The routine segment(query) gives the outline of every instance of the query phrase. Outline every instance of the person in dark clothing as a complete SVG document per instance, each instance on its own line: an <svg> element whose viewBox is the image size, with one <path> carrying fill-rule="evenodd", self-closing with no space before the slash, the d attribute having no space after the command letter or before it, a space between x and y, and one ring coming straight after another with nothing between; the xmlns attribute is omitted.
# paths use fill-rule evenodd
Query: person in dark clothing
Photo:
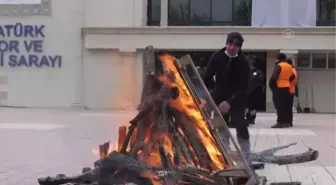
<svg viewBox="0 0 336 185"><path fill-rule="evenodd" d="M292 118L292 103L291 98L292 96L290 92L290 87L291 81L295 80L295 75L293 74L292 65L289 64L286 55L282 53L280 53L277 57L277 62L269 82L269 86L273 94L273 101L276 109L277 115L277 120L276 124L271 127L274 128L285 128L290 127L292 121L291 116Z"/></svg>
<svg viewBox="0 0 336 185"><path fill-rule="evenodd" d="M297 94L297 81L298 75L296 70L294 66L291 58L289 58L287 62L292 66L292 70L294 77L293 81L292 79L291 81L289 90L291 95L291 105L293 108L294 110L294 96L298 95ZM291 111L288 115L289 123L288 123L290 127L293 127L293 111L292 111Z"/></svg>
<svg viewBox="0 0 336 185"><path fill-rule="evenodd" d="M219 110L224 114L229 114L230 122L236 127L238 142L244 154L248 155L250 151L250 146L248 126L247 122L245 118L246 96L245 94L249 83L249 75L250 71L248 62L241 48L243 44L244 40L241 34L237 32L233 32L228 34L226 42L226 46L213 54L208 64L206 72L204 76L204 82L207 87L213 82L213 78L215 75L215 87L212 96L215 103L219 106ZM221 136L224 143L229 145L229 138L226 134L222 134Z"/></svg>
<svg viewBox="0 0 336 185"><path fill-rule="evenodd" d="M249 124L255 124L256 114L256 105L259 103L255 101L258 101L259 91L257 91L258 86L259 87L263 87L264 85L264 77L260 70L256 68L255 63L255 62L253 59L249 61L250 63L250 70L251 70L249 87L248 88L246 93L247 97L246 118Z"/></svg>
<svg viewBox="0 0 336 185"><path fill-rule="evenodd" d="M196 67L199 74L201 78L203 78L205 74L206 70L207 63L206 60L202 60L200 63L200 65Z"/></svg>

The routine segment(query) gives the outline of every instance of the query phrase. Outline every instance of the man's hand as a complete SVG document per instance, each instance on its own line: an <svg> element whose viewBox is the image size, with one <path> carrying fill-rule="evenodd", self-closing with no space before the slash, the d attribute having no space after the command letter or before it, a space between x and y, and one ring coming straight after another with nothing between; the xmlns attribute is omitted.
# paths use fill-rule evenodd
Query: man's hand
<svg viewBox="0 0 336 185"><path fill-rule="evenodd" d="M200 98L200 108L203 108L206 104L207 103L206 100L205 100L202 98Z"/></svg>
<svg viewBox="0 0 336 185"><path fill-rule="evenodd" d="M224 101L220 103L219 108L220 112L223 113L228 113L231 107L231 105L226 101Z"/></svg>

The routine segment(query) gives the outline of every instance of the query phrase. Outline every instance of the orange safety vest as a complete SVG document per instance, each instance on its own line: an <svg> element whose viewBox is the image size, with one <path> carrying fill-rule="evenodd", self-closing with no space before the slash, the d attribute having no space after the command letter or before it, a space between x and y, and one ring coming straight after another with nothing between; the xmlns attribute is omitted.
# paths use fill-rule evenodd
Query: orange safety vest
<svg viewBox="0 0 336 185"><path fill-rule="evenodd" d="M289 90L291 94L295 94L295 89L297 88L295 88L297 81L298 77L297 76L297 72L295 68L293 66L292 71L292 72L295 76L294 80L292 81L291 81L290 85L290 89Z"/></svg>
<svg viewBox="0 0 336 185"><path fill-rule="evenodd" d="M280 88L289 88L290 86L290 78L293 73L292 70L293 67L289 64L286 62L281 62L278 65L281 67L281 71L278 78L277 83L277 87Z"/></svg>

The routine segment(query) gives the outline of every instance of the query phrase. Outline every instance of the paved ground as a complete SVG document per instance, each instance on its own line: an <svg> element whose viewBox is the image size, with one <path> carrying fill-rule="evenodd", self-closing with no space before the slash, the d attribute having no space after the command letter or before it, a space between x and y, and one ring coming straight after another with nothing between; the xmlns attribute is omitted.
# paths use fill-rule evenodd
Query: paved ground
<svg viewBox="0 0 336 185"><path fill-rule="evenodd" d="M90 166L98 158L90 151L98 145L108 140L116 141L117 135L117 125L124 124L133 116L134 112L116 112L73 110L48 110L26 109L16 109L0 108L0 185L37 185L36 178L60 173L75 174L80 172L82 167ZM260 173L268 176L270 182L281 181L302 181L304 185L332 185L336 184L336 160L335 115L305 115L301 114L295 116L295 128L280 130L269 129L269 126L274 123L275 117L273 114L259 114L258 118L257 125L251 128L253 150L257 151L282 144L287 144L293 142L298 142L298 145L285 150L280 154L289 154L295 152L305 151L307 147L311 147L320 151L320 158L316 161L304 164L280 166L269 165Z"/></svg>

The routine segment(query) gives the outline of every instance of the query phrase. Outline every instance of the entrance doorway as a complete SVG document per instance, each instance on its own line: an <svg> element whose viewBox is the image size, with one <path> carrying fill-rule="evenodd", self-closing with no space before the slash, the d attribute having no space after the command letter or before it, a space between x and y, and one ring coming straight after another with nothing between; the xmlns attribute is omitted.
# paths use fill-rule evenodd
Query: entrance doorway
<svg viewBox="0 0 336 185"><path fill-rule="evenodd" d="M267 80L266 76L267 64L266 60L267 58L267 52L245 52L245 55L248 56L252 57L255 61L256 67L263 73L265 88L261 87L256 90L260 96L257 97L258 101L257 110L262 112L266 111L266 88L267 88L266 84ZM189 54L194 62L195 66L200 66L203 62L207 63L210 59L212 55L215 51L158 51L156 54L168 53L173 55L174 57L179 58L185 55Z"/></svg>

